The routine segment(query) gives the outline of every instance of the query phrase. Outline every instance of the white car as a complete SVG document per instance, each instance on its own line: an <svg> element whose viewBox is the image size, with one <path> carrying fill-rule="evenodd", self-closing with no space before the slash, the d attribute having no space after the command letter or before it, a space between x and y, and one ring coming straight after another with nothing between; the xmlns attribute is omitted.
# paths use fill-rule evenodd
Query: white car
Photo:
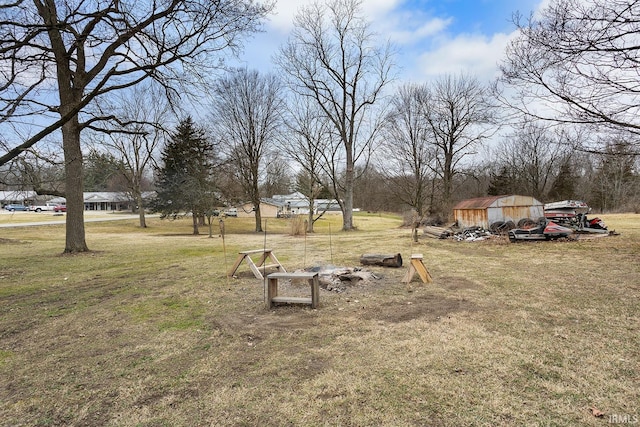
<svg viewBox="0 0 640 427"><path fill-rule="evenodd" d="M41 212L42 211L54 211L54 210L57 205L58 204L52 203L43 203L45 204L37 205L33 205L29 206L29 211Z"/></svg>

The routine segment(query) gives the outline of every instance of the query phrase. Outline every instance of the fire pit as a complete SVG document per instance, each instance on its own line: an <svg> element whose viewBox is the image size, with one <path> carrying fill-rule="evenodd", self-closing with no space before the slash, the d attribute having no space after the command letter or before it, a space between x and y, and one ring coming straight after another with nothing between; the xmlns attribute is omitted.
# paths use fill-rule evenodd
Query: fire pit
<svg viewBox="0 0 640 427"><path fill-rule="evenodd" d="M348 287L360 284L365 284L371 281L381 279L374 273L358 267L353 268L347 267L325 266L317 266L306 269L307 272L317 272L319 276L319 281L320 287L326 290L339 293L345 291Z"/></svg>

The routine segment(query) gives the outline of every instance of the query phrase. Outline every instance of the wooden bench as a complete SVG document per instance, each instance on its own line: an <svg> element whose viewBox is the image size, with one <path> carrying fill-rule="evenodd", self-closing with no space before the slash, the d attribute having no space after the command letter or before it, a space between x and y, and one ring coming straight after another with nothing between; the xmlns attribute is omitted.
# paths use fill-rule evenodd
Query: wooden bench
<svg viewBox="0 0 640 427"><path fill-rule="evenodd" d="M265 270L274 268L281 272L286 272L285 268L280 263L271 249L260 249L256 250L240 251L233 266L229 271L227 275L229 277L233 277L243 261L245 260L255 277L261 280L265 280L260 269ZM251 256L257 254L261 254L261 255L258 261L254 262ZM264 264L268 258L273 264Z"/></svg>
<svg viewBox="0 0 640 427"><path fill-rule="evenodd" d="M288 273L285 272L281 273L272 273L267 276L267 298L266 300L267 308L272 308L277 303L309 304L314 309L318 307L319 301L319 278L318 273L308 272ZM311 298L279 296L278 293L278 279L303 280L307 280L311 289Z"/></svg>

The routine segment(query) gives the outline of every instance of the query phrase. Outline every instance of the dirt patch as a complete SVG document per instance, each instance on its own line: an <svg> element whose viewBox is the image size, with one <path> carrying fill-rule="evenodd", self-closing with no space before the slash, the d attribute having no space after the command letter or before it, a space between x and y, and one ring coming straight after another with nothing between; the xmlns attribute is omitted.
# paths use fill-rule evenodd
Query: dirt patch
<svg viewBox="0 0 640 427"><path fill-rule="evenodd" d="M469 290L480 289L482 286L464 277L448 276L438 278L438 284L448 290Z"/></svg>
<svg viewBox="0 0 640 427"><path fill-rule="evenodd" d="M210 320L210 327L229 337L240 335L246 342L248 346L261 342L265 334L281 332L290 332L298 330L305 330L318 323L317 316L314 316L311 309L304 306L296 305L290 306L280 306L271 312L251 313L236 314L222 318L219 317L214 320Z"/></svg>
<svg viewBox="0 0 640 427"><path fill-rule="evenodd" d="M19 240L14 239L0 238L0 244L25 244L28 242L24 242Z"/></svg>
<svg viewBox="0 0 640 427"><path fill-rule="evenodd" d="M465 311L476 311L477 309L473 303L465 299L457 299L433 295L425 295L406 302L395 302L378 307L374 310L363 315L363 318L369 320L380 320L393 323L407 322L416 319L423 319L432 322L439 321L441 318L449 316L454 313Z"/></svg>

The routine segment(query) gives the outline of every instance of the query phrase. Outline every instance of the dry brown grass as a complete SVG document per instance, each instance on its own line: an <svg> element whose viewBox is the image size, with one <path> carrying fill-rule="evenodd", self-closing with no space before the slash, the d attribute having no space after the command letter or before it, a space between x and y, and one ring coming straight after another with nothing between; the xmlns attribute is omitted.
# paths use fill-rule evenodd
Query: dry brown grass
<svg viewBox="0 0 640 427"><path fill-rule="evenodd" d="M344 426L601 425L617 416L640 416L640 319L640 215L606 215L602 217L621 236L563 242L509 244L501 240L471 243L423 239L413 244L410 229L399 227L402 219L381 215L357 215L358 232L342 233L338 217L320 220L313 235L292 236L288 220L268 220L266 235L254 233L251 220L227 218L225 239L191 235L190 220L171 222L150 219L150 229L137 229L135 220L87 224L88 242L94 253L63 257L64 227L59 225L0 230L0 421L1 425L225 426L340 425ZM415 279L408 287L400 281L406 269L370 268L383 278L370 283L350 286L344 294L321 291L319 310L293 306L264 309L263 286L242 266L236 279L225 278L238 250L263 248L271 247L288 270L318 265L357 266L362 253L401 253L406 261L411 253L422 253L435 282L427 286ZM595 406L606 414L596 419L588 409Z"/></svg>

